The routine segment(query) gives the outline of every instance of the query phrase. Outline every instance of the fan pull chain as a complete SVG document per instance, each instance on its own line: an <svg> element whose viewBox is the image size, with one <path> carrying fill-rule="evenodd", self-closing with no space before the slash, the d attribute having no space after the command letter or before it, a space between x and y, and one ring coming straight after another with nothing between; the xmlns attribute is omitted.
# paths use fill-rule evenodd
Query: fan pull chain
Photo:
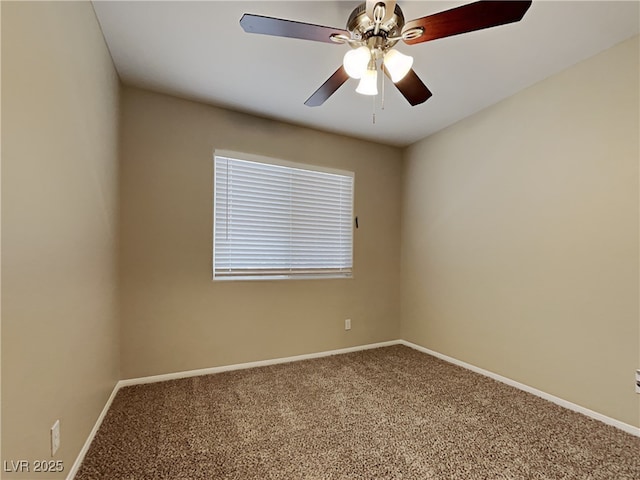
<svg viewBox="0 0 640 480"><path fill-rule="evenodd" d="M376 97L374 94L372 97L372 124L376 125L375 124L376 116L375 110L376 104Z"/></svg>
<svg viewBox="0 0 640 480"><path fill-rule="evenodd" d="M382 76L381 85L381 110L384 110L385 96L385 81L384 68L384 64L383 62L381 69Z"/></svg>

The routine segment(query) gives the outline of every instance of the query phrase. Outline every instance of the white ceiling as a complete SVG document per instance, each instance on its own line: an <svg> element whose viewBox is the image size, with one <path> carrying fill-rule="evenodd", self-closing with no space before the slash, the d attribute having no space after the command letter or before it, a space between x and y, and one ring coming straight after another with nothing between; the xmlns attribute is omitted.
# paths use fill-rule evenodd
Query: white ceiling
<svg viewBox="0 0 640 480"><path fill-rule="evenodd" d="M535 0L521 22L410 46L400 43L396 48L415 57L414 69L434 95L422 105L411 107L390 82L386 83L384 111L377 106L376 123L372 123L373 98L355 94L356 80L349 80L321 107L306 107L304 102L340 65L347 46L245 33L238 23L244 12L342 28L358 1L198 1L93 1L95 10L119 75L124 83L271 118L398 146L412 143L638 33L640 29L640 3L636 1L553 1ZM470 1L400 1L406 21L466 4Z"/></svg>

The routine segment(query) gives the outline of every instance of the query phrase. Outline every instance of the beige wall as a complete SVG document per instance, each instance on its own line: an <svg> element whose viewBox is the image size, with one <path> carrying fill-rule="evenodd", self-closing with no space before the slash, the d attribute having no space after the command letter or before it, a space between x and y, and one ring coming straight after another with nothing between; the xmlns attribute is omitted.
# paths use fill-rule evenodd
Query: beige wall
<svg viewBox="0 0 640 480"><path fill-rule="evenodd" d="M132 88L123 89L123 125L121 175L121 243L122 365L124 378L158 374L308 353L395 339L399 336L399 279L401 150L271 121ZM354 279L212 282L211 277L212 240L213 154L215 148L232 150L355 171L355 211L361 227L354 231ZM352 318L352 331L344 331L344 319Z"/></svg>
<svg viewBox="0 0 640 480"><path fill-rule="evenodd" d="M2 403L2 461L51 459L49 429L57 418L61 421L61 447L54 459L63 461L66 471L55 478L65 478L119 377L116 268L118 80L90 3L30 2L2 2ZM32 472L15 478L51 478L45 474Z"/></svg>
<svg viewBox="0 0 640 480"><path fill-rule="evenodd" d="M62 422L62 446L57 456L69 470L117 379L280 357L403 338L501 374L638 427L640 406L631 383L640 359L638 296L638 38L628 41L410 147L405 152L392 148L254 117L128 87L122 91L120 164L118 168L118 81L90 3L2 3L2 460L49 459L49 428L57 418ZM212 156L215 147L356 171L356 184L355 279L346 280L211 282ZM343 331L344 318L352 318L352 331Z"/></svg>
<svg viewBox="0 0 640 480"><path fill-rule="evenodd" d="M401 334L402 338L524 383L632 425L640 426L640 396L634 393L633 378L640 361L638 237L639 86L638 41L637 36L409 147L406 152L403 193Z"/></svg>

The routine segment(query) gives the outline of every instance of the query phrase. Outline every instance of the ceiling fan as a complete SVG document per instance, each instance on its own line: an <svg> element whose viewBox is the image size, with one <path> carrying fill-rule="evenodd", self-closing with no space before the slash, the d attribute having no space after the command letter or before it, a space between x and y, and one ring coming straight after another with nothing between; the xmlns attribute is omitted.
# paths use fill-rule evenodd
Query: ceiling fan
<svg viewBox="0 0 640 480"><path fill-rule="evenodd" d="M424 102L433 95L412 68L413 58L401 53L393 47L401 40L410 45L515 22L520 21L533 1L479 1L406 22L401 8L393 0L368 0L353 10L347 21L346 30L290 20L251 14L244 14L239 22L245 32L339 44L347 44L352 48L344 55L343 64L304 103L308 106L320 106L350 78L360 79L356 92L366 95L378 95L378 66L390 78L400 92L413 107Z"/></svg>

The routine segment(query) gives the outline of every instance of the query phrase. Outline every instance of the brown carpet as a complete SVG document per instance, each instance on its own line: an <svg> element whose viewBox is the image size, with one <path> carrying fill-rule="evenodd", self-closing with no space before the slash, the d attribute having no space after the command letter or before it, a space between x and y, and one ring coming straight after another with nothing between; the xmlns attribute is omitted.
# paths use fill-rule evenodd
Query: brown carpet
<svg viewBox="0 0 640 480"><path fill-rule="evenodd" d="M459 479L463 480L484 479L640 479L640 438L636 437L516 389L401 345L313 360L123 388L118 393L75 479L80 480L203 479L346 479Z"/></svg>

